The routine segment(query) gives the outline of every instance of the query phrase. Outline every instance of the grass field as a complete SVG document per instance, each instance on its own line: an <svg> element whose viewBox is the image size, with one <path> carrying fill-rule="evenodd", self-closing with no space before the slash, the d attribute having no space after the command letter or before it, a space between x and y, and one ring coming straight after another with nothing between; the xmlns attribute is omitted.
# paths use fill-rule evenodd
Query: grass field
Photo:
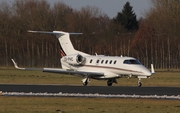
<svg viewBox="0 0 180 113"><path fill-rule="evenodd" d="M61 109L62 113L179 113L180 109L180 100L172 100L150 99L134 99L112 98L73 98L39 97L16 97L0 96L0 113L54 113L58 113ZM49 73L45 73L37 71L27 71L17 70L13 68L0 68L0 83L3 84L54 84L81 85L81 78L68 75L53 74ZM158 72L149 79L142 79L143 86L159 86L176 87L180 87L180 72L176 71L170 71L166 72ZM118 83L112 85L119 86L136 86L138 78L133 78L129 79L125 78L120 78L122 79L117 79ZM106 86L106 81L91 80L90 85Z"/></svg>
<svg viewBox="0 0 180 113"><path fill-rule="evenodd" d="M69 84L76 85L82 85L81 78L82 80L82 78L69 75L55 74L49 73L45 73L38 71L27 71L19 70L12 68L0 68L0 83L2 84L6 83L17 84L64 84L71 85ZM158 71L149 79L142 79L143 86L161 86L176 87L180 87L180 71L164 71L158 72ZM118 84L112 84L115 86L137 86L137 83L138 79L133 77L129 79L126 78L126 77L122 77L124 78L117 79ZM91 79L91 82L88 84L91 85L106 86L106 81L102 81L96 80Z"/></svg>
<svg viewBox="0 0 180 113"><path fill-rule="evenodd" d="M63 111L63 113L179 113L180 109L180 101L176 100L168 100L138 99L118 99L112 98L114 99L104 98L57 98L37 97L0 97L1 102L0 103L0 113L58 113L59 110Z"/></svg>

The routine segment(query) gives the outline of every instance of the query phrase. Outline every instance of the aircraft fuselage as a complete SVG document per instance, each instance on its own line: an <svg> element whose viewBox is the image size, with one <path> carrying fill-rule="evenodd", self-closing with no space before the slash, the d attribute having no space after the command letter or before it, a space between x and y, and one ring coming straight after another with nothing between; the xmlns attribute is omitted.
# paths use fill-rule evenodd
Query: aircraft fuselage
<svg viewBox="0 0 180 113"><path fill-rule="evenodd" d="M73 62L77 62L72 60L77 60L67 56L63 57L61 60L62 65L64 65L66 69L70 69L78 71L88 71L103 72L108 73L103 76L99 76L95 77L93 76L94 79L104 79L115 78L119 78L124 75L133 76L131 75L139 77L146 78L150 76L151 76L151 72L139 62L139 61L132 57L128 57L108 56L96 55L98 56L85 56L84 58L85 60L80 64L74 64L67 61L70 60Z"/></svg>

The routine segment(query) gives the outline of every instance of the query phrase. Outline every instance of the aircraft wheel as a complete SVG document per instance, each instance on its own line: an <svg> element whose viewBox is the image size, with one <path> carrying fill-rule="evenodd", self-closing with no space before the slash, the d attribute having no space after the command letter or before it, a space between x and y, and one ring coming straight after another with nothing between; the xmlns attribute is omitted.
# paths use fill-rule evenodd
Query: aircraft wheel
<svg viewBox="0 0 180 113"><path fill-rule="evenodd" d="M113 84L111 80L108 80L107 83L108 86L112 86L112 84Z"/></svg>
<svg viewBox="0 0 180 113"><path fill-rule="evenodd" d="M87 86L88 84L87 80L86 82L83 83L83 86Z"/></svg>
<svg viewBox="0 0 180 113"><path fill-rule="evenodd" d="M89 78L84 78L82 81L83 86L87 86L89 81Z"/></svg>
<svg viewBox="0 0 180 113"><path fill-rule="evenodd" d="M139 88L140 86L141 88L142 84L139 80L138 85Z"/></svg>
<svg viewBox="0 0 180 113"><path fill-rule="evenodd" d="M112 86L112 83L109 83L106 85L111 86Z"/></svg>

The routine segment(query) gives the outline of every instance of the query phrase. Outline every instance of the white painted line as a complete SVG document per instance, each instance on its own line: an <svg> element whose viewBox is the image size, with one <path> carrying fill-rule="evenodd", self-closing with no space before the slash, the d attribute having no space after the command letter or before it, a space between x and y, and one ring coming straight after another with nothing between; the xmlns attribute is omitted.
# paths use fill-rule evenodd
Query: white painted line
<svg viewBox="0 0 180 113"><path fill-rule="evenodd" d="M63 92L55 93L36 93L28 92L30 93L18 92L1 92L1 95L4 96L36 96L51 97L83 97L98 98L142 98L146 99L144 98L149 99L169 99L180 100L180 95L174 96L176 95L169 96L165 95L159 96L161 95L134 95L136 94L132 95L124 95L126 94L119 95L103 94L97 94L99 93L93 94L89 94L73 93L61 93Z"/></svg>

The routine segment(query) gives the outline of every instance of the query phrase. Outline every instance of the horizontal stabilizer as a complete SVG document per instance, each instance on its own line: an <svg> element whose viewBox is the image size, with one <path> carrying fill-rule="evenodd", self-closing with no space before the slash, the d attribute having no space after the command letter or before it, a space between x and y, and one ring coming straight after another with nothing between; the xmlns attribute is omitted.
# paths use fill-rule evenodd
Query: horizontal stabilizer
<svg viewBox="0 0 180 113"><path fill-rule="evenodd" d="M48 34L61 35L68 33L68 34L73 35L82 35L84 33L75 33L71 32L73 33L59 31L48 32L46 31L36 31L28 30L28 32L33 33L37 33Z"/></svg>

